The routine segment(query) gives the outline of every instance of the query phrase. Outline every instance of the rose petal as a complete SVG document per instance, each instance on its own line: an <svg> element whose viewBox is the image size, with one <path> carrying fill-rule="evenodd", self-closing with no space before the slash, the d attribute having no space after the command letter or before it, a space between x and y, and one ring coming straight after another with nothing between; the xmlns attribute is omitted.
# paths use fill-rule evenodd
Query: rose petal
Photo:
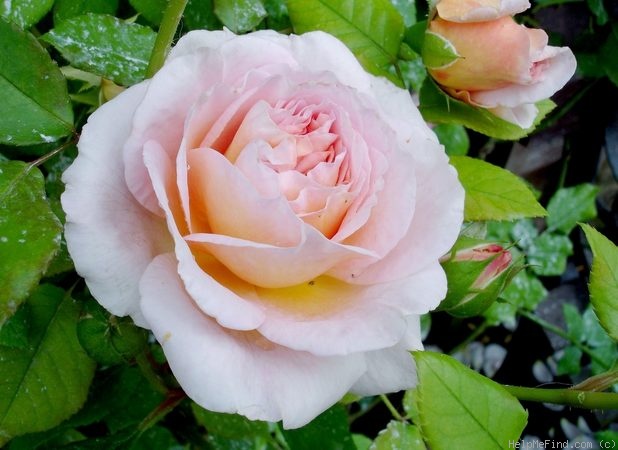
<svg viewBox="0 0 618 450"><path fill-rule="evenodd" d="M407 329L406 336L397 345L383 350L365 353L365 358L367 365L367 371L355 384L352 388L352 392L362 396L376 395L410 389L416 385L417 381L416 369L413 358L409 352L413 350L422 350L423 346L420 340L420 316L413 315L407 317Z"/></svg>
<svg viewBox="0 0 618 450"><path fill-rule="evenodd" d="M229 332L205 316L194 305L175 275L176 265L171 256L159 256L152 262L140 284L144 315L162 346L173 372L187 394L203 407L213 411L242 414L253 420L282 421L285 428L293 428L302 426L340 399L365 370L362 354L333 357L317 357L305 352L299 352L273 344L250 332Z"/></svg>
<svg viewBox="0 0 618 450"><path fill-rule="evenodd" d="M239 330L253 330L264 320L264 315L260 307L255 305L224 287L199 267L187 244L180 234L170 207L170 202L167 191L175 188L175 180L173 166L164 150L155 141L150 141L145 144L144 155L144 161L150 175L155 193L159 201L159 205L166 214L168 230L174 240L175 246L175 253L179 263L174 272L179 274L184 283L185 288L202 311L217 320L223 327Z"/></svg>
<svg viewBox="0 0 618 450"><path fill-rule="evenodd" d="M437 10L440 17L451 22L478 22L494 20L501 17L514 15L528 9L530 6L529 0L439 0L437 6Z"/></svg>
<svg viewBox="0 0 618 450"><path fill-rule="evenodd" d="M149 263L157 254L168 251L173 244L167 234L164 220L143 209L135 200L124 184L122 156L122 146L131 130L131 118L145 94L149 82L144 82L126 90L113 101L103 105L91 116L82 131L78 147L79 153L74 163L62 176L67 188L60 199L67 218L65 233L67 245L79 274L84 277L91 292L104 307L117 316L131 315L138 325L144 325L139 306L138 281Z"/></svg>

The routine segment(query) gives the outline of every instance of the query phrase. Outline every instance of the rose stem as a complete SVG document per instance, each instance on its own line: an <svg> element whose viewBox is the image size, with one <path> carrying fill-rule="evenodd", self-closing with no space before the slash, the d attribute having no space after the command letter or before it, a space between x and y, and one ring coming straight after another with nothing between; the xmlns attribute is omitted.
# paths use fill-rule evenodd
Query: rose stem
<svg viewBox="0 0 618 450"><path fill-rule="evenodd" d="M618 409L618 394L605 392L593 392L570 389L557 389L537 388L503 385L505 389L520 400L566 405L588 409Z"/></svg>
<svg viewBox="0 0 618 450"><path fill-rule="evenodd" d="M404 422L406 421L397 410L387 397L386 395L382 394L379 397L388 409L392 415L396 420Z"/></svg>
<svg viewBox="0 0 618 450"><path fill-rule="evenodd" d="M169 0L168 4L163 16L155 42L146 73L146 78L151 78L162 66L171 46L175 34L188 0Z"/></svg>
<svg viewBox="0 0 618 450"><path fill-rule="evenodd" d="M581 350L582 352L587 354L590 358L596 362L606 370L610 369L608 363L594 353L594 351L585 345L574 339L570 336L564 330L546 321L523 309L519 309L518 313L547 330L559 336L568 341L573 345Z"/></svg>

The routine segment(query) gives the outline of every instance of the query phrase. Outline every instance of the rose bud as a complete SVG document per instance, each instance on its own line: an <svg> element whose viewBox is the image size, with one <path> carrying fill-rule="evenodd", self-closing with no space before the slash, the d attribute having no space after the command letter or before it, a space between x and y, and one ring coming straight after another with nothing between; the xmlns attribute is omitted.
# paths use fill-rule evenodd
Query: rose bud
<svg viewBox="0 0 618 450"><path fill-rule="evenodd" d="M440 260L448 278L448 291L446 297L440 305L440 309L445 310L456 317L466 317L476 315L488 308L497 298L504 288L509 280L513 270L511 253L500 245L469 238L460 238L451 252Z"/></svg>
<svg viewBox="0 0 618 450"><path fill-rule="evenodd" d="M527 28L515 22L510 15L528 9L528 1L514 0L480 0L476 1L440 0L436 6L436 14L429 24L423 49L423 58L430 74L439 85L451 96L475 106L485 108L501 118L524 128L532 126L538 112L535 103L548 98L564 86L574 73L576 66L575 58L569 47L554 47L548 45L548 37L544 30Z"/></svg>

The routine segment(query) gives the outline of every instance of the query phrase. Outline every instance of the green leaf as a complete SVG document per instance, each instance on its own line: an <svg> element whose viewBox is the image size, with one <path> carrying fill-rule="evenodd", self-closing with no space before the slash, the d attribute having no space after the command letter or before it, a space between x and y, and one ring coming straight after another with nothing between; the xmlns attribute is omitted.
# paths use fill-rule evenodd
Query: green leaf
<svg viewBox="0 0 618 450"><path fill-rule="evenodd" d="M428 69L434 69L445 68L457 61L460 57L452 43L441 35L428 31L427 30L423 41L422 56L423 60Z"/></svg>
<svg viewBox="0 0 618 450"><path fill-rule="evenodd" d="M457 169L460 181L466 191L464 218L468 221L497 220L511 220L526 217L544 216L546 213L542 206L537 202L532 193L518 177L508 171L478 159L462 156L455 156L450 159L451 164Z"/></svg>
<svg viewBox="0 0 618 450"><path fill-rule="evenodd" d="M578 374L581 370L580 362L582 355L582 351L578 348L573 346L569 346L564 349L562 357L558 360L556 375L574 375Z"/></svg>
<svg viewBox="0 0 618 450"><path fill-rule="evenodd" d="M352 436L353 442L356 448L356 450L369 450L369 449L372 444L372 440L367 437L364 435L356 433L355 432Z"/></svg>
<svg viewBox="0 0 618 450"><path fill-rule="evenodd" d="M0 325L13 314L42 276L59 247L60 241L61 225L45 200L44 181L41 173L38 169L21 162L0 162L0 233Z"/></svg>
<svg viewBox="0 0 618 450"><path fill-rule="evenodd" d="M11 0L0 3L0 16L15 23L24 29L27 29L39 22L52 8L54 0ZM7 45L2 38L3 46Z"/></svg>
<svg viewBox="0 0 618 450"><path fill-rule="evenodd" d="M335 405L320 415L309 424L301 428L289 430L283 430L283 434L288 444L290 449L299 450L314 450L319 448L321 450L355 450L348 424L347 414L344 408L340 405Z"/></svg>
<svg viewBox="0 0 618 450"><path fill-rule="evenodd" d="M572 338L575 342L582 342L585 338L584 321L582 316L577 309L577 308L570 304L566 303L563 306L563 313L566 324L568 336Z"/></svg>
<svg viewBox="0 0 618 450"><path fill-rule="evenodd" d="M26 349L28 345L29 321L30 312L27 304L22 304L15 314L10 317L2 326L0 329L0 346L22 349Z"/></svg>
<svg viewBox="0 0 618 450"><path fill-rule="evenodd" d="M267 13L261 0L214 0L215 4L214 11L217 16L225 26L235 33L242 33L250 31L259 25L260 22L266 17Z"/></svg>
<svg viewBox="0 0 618 450"><path fill-rule="evenodd" d="M77 334L81 345L92 359L103 365L112 365L130 360L143 350L147 341L147 334L145 330L136 326L130 318L123 318L111 316L93 299L84 304L84 313L77 325Z"/></svg>
<svg viewBox="0 0 618 450"><path fill-rule="evenodd" d="M291 24L287 7L285 0L264 0L264 6L268 14L266 21L267 28L278 30L287 30L291 29Z"/></svg>
<svg viewBox="0 0 618 450"><path fill-rule="evenodd" d="M597 18L597 24L601 26L606 24L609 19L609 17L602 0L587 0L587 3L590 10Z"/></svg>
<svg viewBox="0 0 618 450"><path fill-rule="evenodd" d="M191 30L196 30L205 29L212 30L221 29L222 25L213 10L213 0L189 0L186 6L183 18L185 25Z"/></svg>
<svg viewBox="0 0 618 450"><path fill-rule="evenodd" d="M403 18L405 27L410 27L416 23L416 12L417 14L416 1L414 0L390 0L391 2L402 16Z"/></svg>
<svg viewBox="0 0 618 450"><path fill-rule="evenodd" d="M156 33L151 28L133 23L128 23L114 17L105 15L87 14L63 22L41 38L55 46L71 64L77 68L96 73L121 85L131 85L143 80L156 37Z"/></svg>
<svg viewBox="0 0 618 450"><path fill-rule="evenodd" d="M373 0L369 2L365 0L288 0L288 8L294 31L299 34L315 30L326 31L343 41L357 57L366 70L374 74L392 78L387 68L397 62L398 54L404 31L404 26L402 17L389 0Z"/></svg>
<svg viewBox="0 0 618 450"><path fill-rule="evenodd" d="M168 0L129 0L129 2L134 9L143 16L151 23L158 26L162 20L163 14L167 6Z"/></svg>
<svg viewBox="0 0 618 450"><path fill-rule="evenodd" d="M595 218L597 214L595 203L596 196L599 190L597 187L591 184L580 184L580 185L568 188L561 188L553 195L548 204L547 209L548 216L547 221L548 231L560 231L565 234L569 234L578 222L583 222Z"/></svg>
<svg viewBox="0 0 618 450"><path fill-rule="evenodd" d="M234 414L217 413L206 410L193 402L191 408L198 423L204 426L209 434L215 435L227 439L235 439L252 438L258 436L269 436L268 423L260 421L252 421L242 416Z"/></svg>
<svg viewBox="0 0 618 450"><path fill-rule="evenodd" d="M432 129L436 134L441 144L445 145L446 153L450 156L465 156L468 152L470 144L469 138L465 128L461 125L455 124L439 124Z"/></svg>
<svg viewBox="0 0 618 450"><path fill-rule="evenodd" d="M567 259L573 252L572 241L566 236L546 231L535 239L527 249L527 262L531 265L530 269L538 275L545 276L560 276L566 269Z"/></svg>
<svg viewBox="0 0 618 450"><path fill-rule="evenodd" d="M53 11L54 22L57 26L61 22L68 19L89 13L104 14L114 15L118 8L118 0L55 0Z"/></svg>
<svg viewBox="0 0 618 450"><path fill-rule="evenodd" d="M29 345L26 350L0 347L0 379L4 381L0 385L0 446L15 436L31 432L46 430L56 425L77 411L85 401L93 375L95 366L82 349L77 339L75 325L79 312L79 305L61 289L47 285L39 287L28 300L30 333L28 337Z"/></svg>
<svg viewBox="0 0 618 450"><path fill-rule="evenodd" d="M618 24L614 23L612 27L612 31L609 35L606 42L602 46L598 53L600 63L609 79L616 85L618 85Z"/></svg>
<svg viewBox="0 0 618 450"><path fill-rule="evenodd" d="M535 104L539 111L534 123L530 128L524 129L500 118L486 109L472 106L449 96L442 91L429 76L425 81L420 92L420 104L419 108L426 121L436 123L459 123L471 129L491 137L506 140L518 140L530 134L538 124L556 105L548 99Z"/></svg>
<svg viewBox="0 0 618 450"><path fill-rule="evenodd" d="M592 305L601 325L614 340L618 341L618 247L608 239L589 225L581 224L582 229L585 233L593 253L593 262L591 270L589 288Z"/></svg>
<svg viewBox="0 0 618 450"><path fill-rule="evenodd" d="M473 371L449 356L437 353L416 351L412 353L416 361L419 383L417 389L421 432L432 449L437 450L467 449L500 450L508 448L509 441L517 441L527 421L527 413L515 398L497 383Z"/></svg>
<svg viewBox="0 0 618 450"><path fill-rule="evenodd" d="M425 450L426 448L419 430L416 426L397 421L392 421L388 424L386 429L381 431L371 446L369 450L395 450L399 449L414 450Z"/></svg>
<svg viewBox="0 0 618 450"><path fill-rule="evenodd" d="M0 19L0 41L2 45L0 49L0 90L2 97L0 104L0 144L23 145L52 142L71 133L73 129L73 114L65 80L57 66L51 59L49 55L31 34L21 31L14 25Z"/></svg>
<svg viewBox="0 0 618 450"><path fill-rule="evenodd" d="M170 430L161 426L154 426L143 433L127 450L181 450L185 447L180 446L180 445Z"/></svg>

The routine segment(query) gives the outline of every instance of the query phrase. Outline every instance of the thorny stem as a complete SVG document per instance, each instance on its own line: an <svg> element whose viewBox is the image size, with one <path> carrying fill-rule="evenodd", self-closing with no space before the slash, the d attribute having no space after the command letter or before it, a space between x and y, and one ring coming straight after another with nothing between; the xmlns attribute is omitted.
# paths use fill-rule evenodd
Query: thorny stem
<svg viewBox="0 0 618 450"><path fill-rule="evenodd" d="M571 389L560 389L532 388L516 386L502 385L505 389L520 400L548 403L559 404L588 409L618 409L618 394L603 392L593 392Z"/></svg>
<svg viewBox="0 0 618 450"><path fill-rule="evenodd" d="M165 59L171 47L171 45L188 0L169 0L162 19L149 62L146 74L146 78L151 78L163 65Z"/></svg>
<svg viewBox="0 0 618 450"><path fill-rule="evenodd" d="M587 346L580 343L579 341L575 340L570 336L564 330L542 319L527 311L520 309L518 313L539 325L545 329L565 339L585 353L593 360L606 369L610 369L607 362L598 356Z"/></svg>
<svg viewBox="0 0 618 450"><path fill-rule="evenodd" d="M183 401L188 396L181 390L170 390L162 403L157 406L154 410L150 412L148 416L142 420L137 429L140 434L144 432L154 425Z"/></svg>

